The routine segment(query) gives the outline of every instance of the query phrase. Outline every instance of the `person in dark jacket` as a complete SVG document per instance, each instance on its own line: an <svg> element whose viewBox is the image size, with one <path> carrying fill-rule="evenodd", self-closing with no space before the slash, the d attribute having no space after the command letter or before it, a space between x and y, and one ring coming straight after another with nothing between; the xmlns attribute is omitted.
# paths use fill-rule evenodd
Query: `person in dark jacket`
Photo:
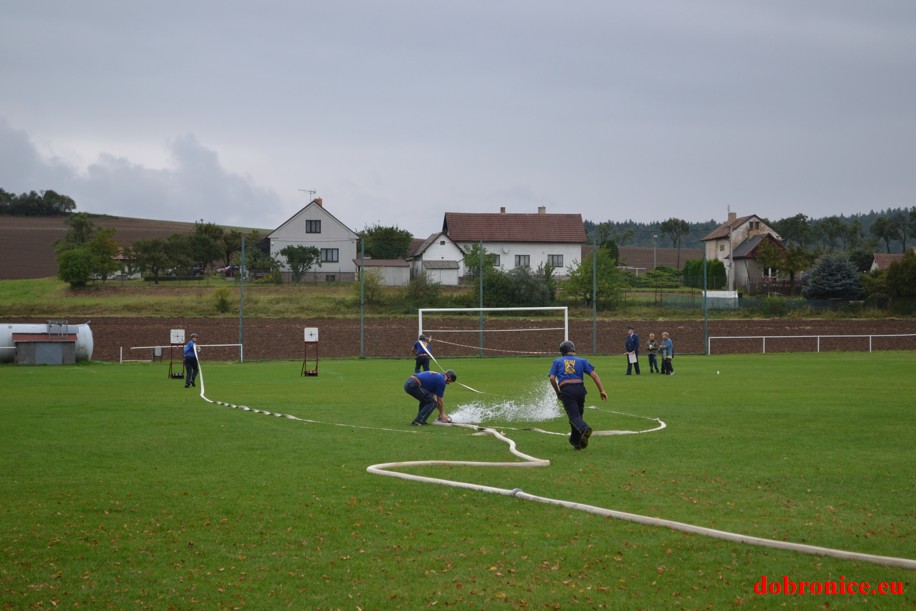
<svg viewBox="0 0 916 611"><path fill-rule="evenodd" d="M627 336L625 346L627 361L627 370L626 375L630 375L634 369L636 375L640 375L640 370L638 358L640 343L639 337L632 326L627 326Z"/></svg>

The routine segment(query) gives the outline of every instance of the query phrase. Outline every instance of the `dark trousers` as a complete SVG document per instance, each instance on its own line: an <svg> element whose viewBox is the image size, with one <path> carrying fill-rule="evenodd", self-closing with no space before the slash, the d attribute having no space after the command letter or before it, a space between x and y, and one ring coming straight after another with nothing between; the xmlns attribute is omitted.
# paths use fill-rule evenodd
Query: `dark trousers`
<svg viewBox="0 0 916 611"><path fill-rule="evenodd" d="M421 355L417 355L415 362L415 373L421 372L421 368L424 371L430 371L430 360L429 355L425 354Z"/></svg>
<svg viewBox="0 0 916 611"><path fill-rule="evenodd" d="M184 365L186 377L185 378L186 386L194 384L199 371L199 367L197 359L192 357L184 357Z"/></svg>
<svg viewBox="0 0 916 611"><path fill-rule="evenodd" d="M640 375L640 368L638 358L635 363L630 363L629 356L627 354L627 375L631 375L631 371L635 369L636 375Z"/></svg>
<svg viewBox="0 0 916 611"><path fill-rule="evenodd" d="M673 367L673 358L664 358L662 365L662 373L669 375L674 372Z"/></svg>
<svg viewBox="0 0 916 611"><path fill-rule="evenodd" d="M560 389L560 398L569 420L571 431L569 442L574 446L579 446L582 436L589 427L583 417L585 399L587 392L583 383L571 383L563 385Z"/></svg>
<svg viewBox="0 0 916 611"><path fill-rule="evenodd" d="M433 411L437 409L438 403L436 396L422 387L418 381L409 377L404 386L405 392L418 400L419 404L416 421L425 423Z"/></svg>
<svg viewBox="0 0 916 611"><path fill-rule="evenodd" d="M655 354L649 353L648 358L650 369L650 373L655 372L659 372L659 369L657 359L657 355Z"/></svg>

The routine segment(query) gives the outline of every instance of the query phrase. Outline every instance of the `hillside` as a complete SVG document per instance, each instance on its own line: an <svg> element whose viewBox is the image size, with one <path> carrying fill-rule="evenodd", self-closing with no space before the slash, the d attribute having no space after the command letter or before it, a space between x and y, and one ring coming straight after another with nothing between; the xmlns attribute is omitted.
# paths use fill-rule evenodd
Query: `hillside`
<svg viewBox="0 0 916 611"><path fill-rule="evenodd" d="M67 234L66 217L29 217L0 215L0 280L54 277L57 273L57 266L53 244ZM129 246L138 239L164 238L177 233L190 233L195 223L189 223L96 215L91 215L92 220L98 227L115 229L115 238L122 247ZM252 229L236 228L246 233ZM259 230L265 233L269 230Z"/></svg>

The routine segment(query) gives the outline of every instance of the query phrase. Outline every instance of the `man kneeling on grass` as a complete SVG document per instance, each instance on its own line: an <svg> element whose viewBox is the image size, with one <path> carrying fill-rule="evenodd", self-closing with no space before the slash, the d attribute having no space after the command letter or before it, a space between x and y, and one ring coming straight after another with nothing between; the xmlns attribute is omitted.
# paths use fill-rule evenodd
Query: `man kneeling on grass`
<svg viewBox="0 0 916 611"><path fill-rule="evenodd" d="M448 370L443 373L427 371L416 373L408 378L404 385L404 391L419 401L418 416L412 421L411 426L419 426L428 424L427 420L434 409L438 409L439 413L437 421L441 423L450 423L451 419L444 411L444 393L447 385L456 381L457 377L454 371Z"/></svg>
<svg viewBox="0 0 916 611"><path fill-rule="evenodd" d="M569 419L571 430L569 442L576 450L585 449L593 431L583 418L585 397L587 393L584 383L584 378L587 373L594 381L600 393L602 400L607 400L607 394L604 389L601 381L592 364L584 358L577 357L575 346L572 341L563 341L559 348L562 356L554 360L549 375L549 380L559 399L562 403Z"/></svg>

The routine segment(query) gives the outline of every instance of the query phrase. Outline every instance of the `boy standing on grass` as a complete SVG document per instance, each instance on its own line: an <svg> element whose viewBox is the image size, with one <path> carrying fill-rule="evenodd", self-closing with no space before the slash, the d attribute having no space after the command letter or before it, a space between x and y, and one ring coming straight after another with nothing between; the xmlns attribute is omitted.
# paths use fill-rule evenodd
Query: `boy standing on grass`
<svg viewBox="0 0 916 611"><path fill-rule="evenodd" d="M662 374L669 375L674 375L673 362L673 343L669 336L669 334L666 330L662 335L661 351L663 360L662 367Z"/></svg>
<svg viewBox="0 0 916 611"><path fill-rule="evenodd" d="M601 381L592 364L584 358L577 357L574 343L566 340L559 347L562 356L554 360L549 375L550 383L563 405L569 419L571 430L569 442L576 450L585 449L588 445L589 438L593 431L583 418L585 397L587 393L584 382L585 375L589 375L594 381L600 393L602 400L607 400L607 394L604 389Z"/></svg>
<svg viewBox="0 0 916 611"><path fill-rule="evenodd" d="M659 372L657 357L659 350L659 345L655 338L656 338L655 333L650 333L647 345L648 358L650 369L650 374Z"/></svg>

